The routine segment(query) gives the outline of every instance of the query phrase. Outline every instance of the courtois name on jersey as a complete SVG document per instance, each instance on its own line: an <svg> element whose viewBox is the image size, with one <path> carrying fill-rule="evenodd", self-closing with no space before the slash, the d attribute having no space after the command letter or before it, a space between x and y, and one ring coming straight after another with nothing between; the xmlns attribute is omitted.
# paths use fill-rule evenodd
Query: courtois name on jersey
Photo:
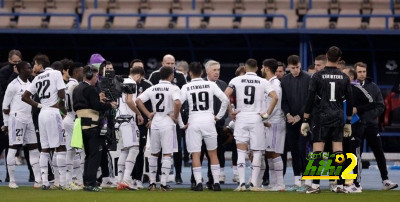
<svg viewBox="0 0 400 202"><path fill-rule="evenodd" d="M27 91L28 91L32 94L38 94L41 103L43 107L50 107L54 105L58 102L58 91L66 88L60 71L54 70L51 68L46 68L44 72L35 77L35 78L32 82L32 84L28 87Z"/></svg>

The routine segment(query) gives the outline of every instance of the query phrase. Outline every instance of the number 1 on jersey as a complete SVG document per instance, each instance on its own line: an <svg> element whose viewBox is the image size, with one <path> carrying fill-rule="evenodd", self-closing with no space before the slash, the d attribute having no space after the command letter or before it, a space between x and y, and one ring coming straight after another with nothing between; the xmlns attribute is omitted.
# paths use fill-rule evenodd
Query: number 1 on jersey
<svg viewBox="0 0 400 202"><path fill-rule="evenodd" d="M328 101L335 102L336 101L335 96L335 82L329 82L330 86L330 100Z"/></svg>

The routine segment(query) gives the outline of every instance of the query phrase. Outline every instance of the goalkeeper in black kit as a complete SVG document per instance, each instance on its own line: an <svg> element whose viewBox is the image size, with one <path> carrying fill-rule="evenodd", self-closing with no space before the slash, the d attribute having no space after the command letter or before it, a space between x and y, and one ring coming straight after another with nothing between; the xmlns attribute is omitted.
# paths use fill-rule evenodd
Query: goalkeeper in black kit
<svg viewBox="0 0 400 202"><path fill-rule="evenodd" d="M314 162L315 166L319 166L318 162L323 158L321 153L323 152L326 140L331 139L333 151L335 155L339 155L343 154L342 143L344 137L346 138L351 136L351 127L350 123L352 112L352 90L349 77L340 71L336 66L337 62L340 60L342 52L338 47L333 46L329 48L326 54L328 60L324 69L316 73L312 76L309 88L309 92L305 110L303 122L301 126L301 132L305 137L310 130L309 123L308 123L313 106L316 112L313 118L315 121L315 125L312 130L313 152L315 154L321 154ZM313 180L312 186L305 193L320 193L320 184L319 180ZM343 187L343 180L338 180L338 185L333 189L337 193L348 193ZM346 123L344 120L343 101L347 100L347 115ZM337 167L336 162L333 162L333 166Z"/></svg>

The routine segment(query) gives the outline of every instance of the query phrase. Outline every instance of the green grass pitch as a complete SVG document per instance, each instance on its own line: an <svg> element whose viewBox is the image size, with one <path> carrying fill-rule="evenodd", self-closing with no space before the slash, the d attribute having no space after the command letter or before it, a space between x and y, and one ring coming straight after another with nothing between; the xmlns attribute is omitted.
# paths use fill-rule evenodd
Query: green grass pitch
<svg viewBox="0 0 400 202"><path fill-rule="evenodd" d="M289 201L316 201L355 202L378 201L399 201L400 195L400 191L393 190L391 191L377 191L365 190L359 194L338 194L325 191L319 194L310 195L292 192L283 192L279 193L273 192L234 192L230 189L226 189L221 192L214 192L206 190L202 192L194 192L187 189L175 189L171 192L159 192L161 191L150 192L146 190L134 191L118 191L114 189L106 189L102 192L97 193L80 191L42 190L36 190L31 187L21 187L16 190L12 190L7 187L0 187L0 201L9 202L21 201L32 202L38 201L45 202L71 201L76 202L86 201L93 202L106 202L135 201L141 202L148 201L158 202L173 201L175 202L180 201L192 202L199 201L210 202L208 201L227 202L231 202L238 201L242 202L269 201L276 201L280 202Z"/></svg>

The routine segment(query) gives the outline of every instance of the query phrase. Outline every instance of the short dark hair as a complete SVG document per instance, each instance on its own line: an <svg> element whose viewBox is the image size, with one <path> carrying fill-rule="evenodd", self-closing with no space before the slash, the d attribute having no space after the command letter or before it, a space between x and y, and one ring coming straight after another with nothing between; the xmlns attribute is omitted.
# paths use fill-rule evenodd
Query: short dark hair
<svg viewBox="0 0 400 202"><path fill-rule="evenodd" d="M63 65L60 61L56 61L51 64L51 68L55 69L53 70L57 70L60 71L62 74L63 69Z"/></svg>
<svg viewBox="0 0 400 202"><path fill-rule="evenodd" d="M357 74L354 68L350 66L346 66L342 69L344 70L345 69L349 69L349 74L354 77L355 80L357 78Z"/></svg>
<svg viewBox="0 0 400 202"><path fill-rule="evenodd" d="M281 62L282 61L277 61L278 65L279 66L283 66L284 71L286 67L285 63Z"/></svg>
<svg viewBox="0 0 400 202"><path fill-rule="evenodd" d="M98 68L94 67L96 66L90 65L86 65L83 70L84 77L86 78L87 73L90 71L94 74L94 73L98 73L99 72Z"/></svg>
<svg viewBox="0 0 400 202"><path fill-rule="evenodd" d="M68 72L71 77L72 77L75 70L81 67L83 67L83 64L79 62L75 62L70 66L72 67L68 69Z"/></svg>
<svg viewBox="0 0 400 202"><path fill-rule="evenodd" d="M345 67L346 66L346 62L344 60L340 60L340 62L339 60L337 64L340 65L344 66Z"/></svg>
<svg viewBox="0 0 400 202"><path fill-rule="evenodd" d="M63 70L69 70L72 66L74 63L72 60L65 58L60 61L61 62L63 66Z"/></svg>
<svg viewBox="0 0 400 202"><path fill-rule="evenodd" d="M16 67L19 73L21 72L21 69L25 67L26 66L27 66L31 67L30 63L29 63L25 61L22 61L16 65Z"/></svg>
<svg viewBox="0 0 400 202"><path fill-rule="evenodd" d="M322 55L318 55L315 59L316 60L320 60L326 62L327 58L326 59L326 55L320 54Z"/></svg>
<svg viewBox="0 0 400 202"><path fill-rule="evenodd" d="M312 64L308 66L307 70L311 70L315 69L315 65L313 64Z"/></svg>
<svg viewBox="0 0 400 202"><path fill-rule="evenodd" d="M342 53L342 52L338 47L334 46L333 46L329 48L326 55L327 56L327 60L331 62L338 62L340 60Z"/></svg>
<svg viewBox="0 0 400 202"><path fill-rule="evenodd" d="M159 71L160 73L161 80L165 80L168 79L169 76L173 74L173 68L166 66L162 66Z"/></svg>
<svg viewBox="0 0 400 202"><path fill-rule="evenodd" d="M363 62L357 62L356 64L355 62L354 69L358 68L357 67L357 66L364 67L362 68L367 68L367 64Z"/></svg>
<svg viewBox="0 0 400 202"><path fill-rule="evenodd" d="M137 67L132 67L130 70L130 74L140 74L142 76L146 75L145 74L144 69L141 67L135 66Z"/></svg>
<svg viewBox="0 0 400 202"><path fill-rule="evenodd" d="M139 62L143 64L144 66L144 62L140 59L134 59L130 62L130 66L128 67L132 68L132 65L135 63Z"/></svg>
<svg viewBox="0 0 400 202"><path fill-rule="evenodd" d="M236 69L235 74L235 76L238 76L243 73L244 75L246 72L245 67L244 66L240 66Z"/></svg>
<svg viewBox="0 0 400 202"><path fill-rule="evenodd" d="M44 69L45 68L50 66L50 61L47 55L41 54L36 55L33 59L38 65L42 65Z"/></svg>
<svg viewBox="0 0 400 202"><path fill-rule="evenodd" d="M277 70L278 64L277 60L273 58L268 58L270 59L265 59L263 62L263 66L268 68L271 72L275 74L276 70Z"/></svg>
<svg viewBox="0 0 400 202"><path fill-rule="evenodd" d="M245 63L246 66L252 69L258 68L257 67L257 61L255 59L249 58L251 59L248 59Z"/></svg>
<svg viewBox="0 0 400 202"><path fill-rule="evenodd" d="M293 65L297 65L300 61L299 56L297 55L290 55L287 59L287 63L289 66L289 64Z"/></svg>
<svg viewBox="0 0 400 202"><path fill-rule="evenodd" d="M13 50L10 50L8 55L8 59L12 59L10 58L14 55L16 55L22 59L22 55L20 51L15 49L11 49Z"/></svg>
<svg viewBox="0 0 400 202"><path fill-rule="evenodd" d="M195 76L201 76L203 68L201 63L199 62L191 62L189 65L189 72L190 72Z"/></svg>

